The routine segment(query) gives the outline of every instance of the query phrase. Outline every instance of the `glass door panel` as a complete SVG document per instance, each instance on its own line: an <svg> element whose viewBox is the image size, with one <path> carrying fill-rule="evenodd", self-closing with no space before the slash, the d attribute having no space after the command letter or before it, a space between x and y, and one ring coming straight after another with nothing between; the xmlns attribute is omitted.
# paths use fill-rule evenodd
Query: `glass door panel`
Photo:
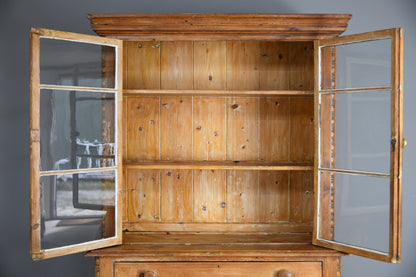
<svg viewBox="0 0 416 277"><path fill-rule="evenodd" d="M319 119L316 126L317 144L317 163L315 167L316 196L315 207L317 211L314 229L314 243L323 246L358 255L390 262L400 262L401 200L402 110L402 90L402 29L397 29L381 31L323 40L315 42L316 84L315 83L316 114Z"/></svg>
<svg viewBox="0 0 416 277"><path fill-rule="evenodd" d="M40 171L63 170L107 167L115 166L115 123L114 119L115 103L115 93L110 92L90 91L40 89L40 138L42 149L40 156Z"/></svg>
<svg viewBox="0 0 416 277"><path fill-rule="evenodd" d="M331 45L321 48L321 65L325 68L329 64L333 67L335 76L333 86L329 87L322 83L320 90L331 89L353 89L377 87L387 87L391 86L391 52L392 38L380 38L380 39L356 42L345 44ZM331 51L331 54L325 54Z"/></svg>
<svg viewBox="0 0 416 277"><path fill-rule="evenodd" d="M324 178L332 178L334 179L325 181L333 184L332 195L334 206L332 221L334 225L330 232L320 234L321 238L348 245L367 248L387 255L389 252L389 223L390 179L386 177L360 175L356 175L345 173L320 172L320 178L322 183ZM323 225L321 231L325 229Z"/></svg>
<svg viewBox="0 0 416 277"><path fill-rule="evenodd" d="M120 142L117 137L121 127L118 123L121 119L121 70L120 61L122 46L118 40L33 28L31 34L31 197L31 250L33 259L41 259L94 249L121 243L121 197L118 189L122 175L121 171Z"/></svg>
<svg viewBox="0 0 416 277"><path fill-rule="evenodd" d="M333 161L329 163L325 159L321 159L320 167L333 169L383 173L389 174L390 170L391 112L391 90L371 90L367 91L354 91L342 93L326 93L320 95L321 105L321 116L325 116L321 122L325 122L331 117L330 128L321 128L321 137L327 137L334 136L332 144L335 146L331 154ZM321 145L321 149L324 149L325 145Z"/></svg>
<svg viewBox="0 0 416 277"><path fill-rule="evenodd" d="M41 189L41 249L50 249L93 241L105 238L110 238L115 236L115 219L114 215L115 199L115 170L102 171L74 174L44 175L40 179ZM96 206L100 206L99 209L76 203L73 196L73 191L75 184L80 186L79 193L80 201Z"/></svg>
<svg viewBox="0 0 416 277"><path fill-rule="evenodd" d="M80 43L76 41L67 40L53 39L46 37L40 37L40 83L46 85L78 86L83 87L108 88L115 88L115 77L116 47L109 45L103 45L91 43ZM108 71L112 71L109 75Z"/></svg>

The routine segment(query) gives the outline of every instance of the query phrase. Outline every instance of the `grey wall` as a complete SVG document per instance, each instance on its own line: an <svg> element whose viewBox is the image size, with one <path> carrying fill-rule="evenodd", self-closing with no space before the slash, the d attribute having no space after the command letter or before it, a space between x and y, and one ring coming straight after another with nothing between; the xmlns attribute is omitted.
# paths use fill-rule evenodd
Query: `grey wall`
<svg viewBox="0 0 416 277"><path fill-rule="evenodd" d="M353 16L346 34L362 32L393 27L405 27L404 119L404 134L410 142L404 153L403 185L403 260L401 265L386 264L358 257L343 257L342 273L344 277L371 276L392 276L411 277L416 276L416 187L414 183L416 179L416 126L410 122L416 117L416 71L415 67L416 61L416 0L410 0L282 0L203 0L113 0L0 0L0 146L0 276L94 276L94 260L79 254L37 262L31 261L29 253L29 107L29 28L33 26L89 34L93 34L86 18L86 13L163 13L186 12L285 13L351 13Z"/></svg>

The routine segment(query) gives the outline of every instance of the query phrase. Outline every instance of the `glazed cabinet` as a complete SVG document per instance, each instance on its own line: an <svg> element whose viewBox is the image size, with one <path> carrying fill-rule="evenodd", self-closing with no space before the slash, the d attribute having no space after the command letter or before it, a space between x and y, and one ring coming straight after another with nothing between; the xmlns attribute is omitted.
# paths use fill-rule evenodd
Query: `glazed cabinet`
<svg viewBox="0 0 416 277"><path fill-rule="evenodd" d="M96 258L96 276L275 276L279 277L340 276L341 256L349 253L389 262L400 262L401 234L401 159L404 142L402 135L402 28L339 37L351 16L340 14L289 15L265 14L91 14L91 26L100 37L35 28L31 29L31 251L33 259L41 259L83 251Z"/></svg>

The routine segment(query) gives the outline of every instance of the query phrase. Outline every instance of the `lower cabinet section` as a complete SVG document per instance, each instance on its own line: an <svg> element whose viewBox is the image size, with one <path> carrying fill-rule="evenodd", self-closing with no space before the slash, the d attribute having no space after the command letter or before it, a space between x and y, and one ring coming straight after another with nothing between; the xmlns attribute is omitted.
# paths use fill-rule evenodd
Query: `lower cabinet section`
<svg viewBox="0 0 416 277"><path fill-rule="evenodd" d="M88 252L87 256L96 257L96 277L251 277L340 277L341 257L345 254L343 253L310 244L310 234L289 233L285 234L211 234L141 233L125 232L122 245L100 249Z"/></svg>
<svg viewBox="0 0 416 277"><path fill-rule="evenodd" d="M117 277L203 277L238 277L318 277L322 276L322 263L318 262L116 262L114 265L114 276Z"/></svg>

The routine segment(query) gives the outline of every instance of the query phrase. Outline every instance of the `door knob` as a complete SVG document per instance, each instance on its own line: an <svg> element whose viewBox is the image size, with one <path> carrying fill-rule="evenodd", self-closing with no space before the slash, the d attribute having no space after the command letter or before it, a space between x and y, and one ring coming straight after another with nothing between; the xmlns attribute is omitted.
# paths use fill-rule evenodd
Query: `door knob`
<svg viewBox="0 0 416 277"><path fill-rule="evenodd" d="M156 277L156 273L152 271L147 271L144 273L144 277Z"/></svg>
<svg viewBox="0 0 416 277"><path fill-rule="evenodd" d="M292 275L289 271L285 270L282 270L278 272L277 277L292 277Z"/></svg>
<svg viewBox="0 0 416 277"><path fill-rule="evenodd" d="M406 147L408 143L407 144L407 139L403 138L402 143L402 148L405 148Z"/></svg>

